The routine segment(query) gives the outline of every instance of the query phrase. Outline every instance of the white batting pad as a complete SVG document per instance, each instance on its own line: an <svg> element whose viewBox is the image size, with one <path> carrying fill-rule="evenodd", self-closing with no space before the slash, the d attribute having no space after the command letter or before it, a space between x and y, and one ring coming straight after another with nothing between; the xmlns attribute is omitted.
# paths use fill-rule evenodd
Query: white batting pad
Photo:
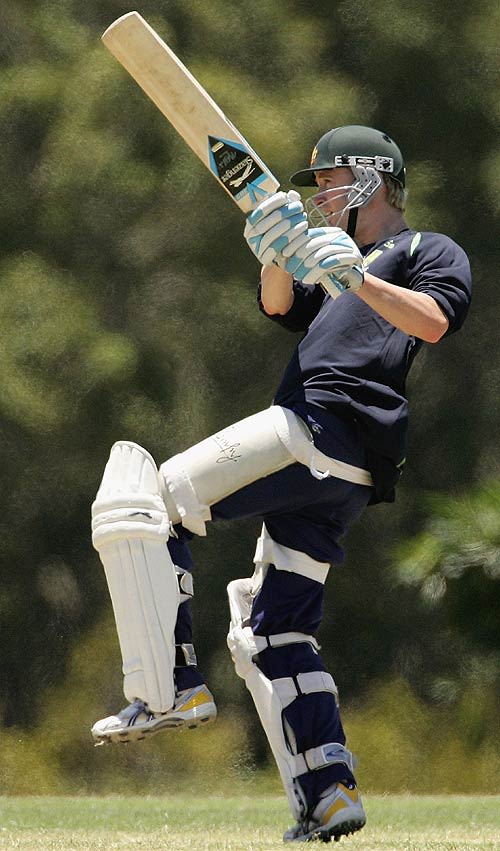
<svg viewBox="0 0 500 851"><path fill-rule="evenodd" d="M294 781L294 758L289 749L284 734L282 718L283 706L278 693L273 687L273 683L262 673L252 659L258 654L251 628L247 624L251 608L251 579L233 580L227 587L231 615L231 619L227 642L238 675L244 679L247 687L250 692L277 765L293 816L299 820L303 814L303 803L300 797L300 791Z"/></svg>
<svg viewBox="0 0 500 851"><path fill-rule="evenodd" d="M313 748L303 753L297 753L295 737L290 727L283 718L283 710L301 695L324 692L333 695L338 703L338 691L331 675L321 670L299 673L295 677L290 676L269 680L259 668L255 661L262 650L269 646L280 646L305 641L317 646L314 637L300 633L287 633L264 636L254 635L249 623L253 597L252 588L252 579L241 579L230 582L227 588L231 615L231 619L227 642L238 676L244 679L252 697L275 759L293 816L299 820L304 817L304 798L302 789L297 779L300 775L336 763L352 764L352 755L341 743L330 743Z"/></svg>
<svg viewBox="0 0 500 851"><path fill-rule="evenodd" d="M368 471L328 457L316 449L307 426L295 413L280 406L271 407L233 424L165 462L160 466L160 477L164 486L162 492L170 518L175 523L181 521L186 528L199 535L206 535L206 522L211 519L210 506L242 488L291 464L298 462L308 467L313 476L320 479L331 476L366 485L371 485L371 477Z"/></svg>
<svg viewBox="0 0 500 851"><path fill-rule="evenodd" d="M149 453L137 444L121 441L113 446L92 511L93 544L98 551L104 567L113 607L123 662L125 696L131 702L138 698L144 701L153 712L165 712L173 706L175 697L173 674L175 659L174 631L179 601L179 589L175 570L166 545L169 535L169 519L160 492L157 467Z"/></svg>
<svg viewBox="0 0 500 851"><path fill-rule="evenodd" d="M164 497L170 517L176 522L180 519L185 527L200 535L206 535L205 522L211 519L210 506L245 486L294 463L295 459L278 435L275 426L276 413L281 408L270 408L233 424L165 462L160 468L160 474L165 484Z"/></svg>

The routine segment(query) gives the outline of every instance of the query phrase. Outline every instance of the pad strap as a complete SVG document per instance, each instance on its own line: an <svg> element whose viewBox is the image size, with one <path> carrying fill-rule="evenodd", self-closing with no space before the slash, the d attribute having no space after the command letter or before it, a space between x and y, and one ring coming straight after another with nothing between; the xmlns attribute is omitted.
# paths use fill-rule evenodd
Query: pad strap
<svg viewBox="0 0 500 851"><path fill-rule="evenodd" d="M256 549L254 557L255 569L253 580L252 594L256 595L262 584L267 566L272 563L277 569L301 575L318 582L324 585L331 563L317 561L305 553L285 546L275 541L270 535L264 523L260 535L257 541Z"/></svg>
<svg viewBox="0 0 500 851"><path fill-rule="evenodd" d="M372 486L373 482L370 471L327 456L315 447L311 433L305 422L292 411L277 405L272 405L269 410L271 414L278 437L297 461L309 468L312 475L316 478L321 479L330 476L365 486Z"/></svg>
<svg viewBox="0 0 500 851"><path fill-rule="evenodd" d="M161 466L161 473L164 480L168 481L168 488L163 494L170 515L174 516L175 509L179 513L182 524L191 531L201 536L206 536L206 522L212 518L209 506L200 502L189 473L177 462L179 456L175 456ZM171 503L173 498L175 508Z"/></svg>
<svg viewBox="0 0 500 851"><path fill-rule="evenodd" d="M194 583L192 574L188 571L176 565L174 565L179 587L180 597L180 602L184 602L190 599L194 596Z"/></svg>
<svg viewBox="0 0 500 851"><path fill-rule="evenodd" d="M312 671L314 672L301 673L294 677L285 677L272 680L273 687L276 691L280 699L283 709L290 705L298 696L319 692L328 692L333 694L338 703L338 691L332 676L329 673L321 671Z"/></svg>
<svg viewBox="0 0 500 851"><path fill-rule="evenodd" d="M289 644L306 642L311 644L315 650L319 650L320 646L314 636L309 635L299 632L287 632L268 636L253 635L253 639L258 653L270 647L281 647Z"/></svg>
<svg viewBox="0 0 500 851"><path fill-rule="evenodd" d="M193 643L192 644L183 643L185 644L176 644L175 649L176 653L175 662L175 667L197 666L197 659Z"/></svg>
<svg viewBox="0 0 500 851"><path fill-rule="evenodd" d="M293 777L297 777L308 772L317 770L333 764L344 764L352 774L354 770L353 757L351 752L340 743L328 743L308 750L292 757L295 764Z"/></svg>

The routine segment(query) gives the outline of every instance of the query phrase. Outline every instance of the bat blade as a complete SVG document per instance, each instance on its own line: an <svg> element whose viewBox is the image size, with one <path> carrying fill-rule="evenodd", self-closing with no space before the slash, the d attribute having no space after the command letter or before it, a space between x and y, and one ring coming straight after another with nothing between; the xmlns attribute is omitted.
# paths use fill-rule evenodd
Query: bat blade
<svg viewBox="0 0 500 851"><path fill-rule="evenodd" d="M124 15L111 24L102 36L104 44L155 104L222 186L243 212L248 213L262 200L279 189L279 183L267 167L202 86L139 13L133 11Z"/></svg>

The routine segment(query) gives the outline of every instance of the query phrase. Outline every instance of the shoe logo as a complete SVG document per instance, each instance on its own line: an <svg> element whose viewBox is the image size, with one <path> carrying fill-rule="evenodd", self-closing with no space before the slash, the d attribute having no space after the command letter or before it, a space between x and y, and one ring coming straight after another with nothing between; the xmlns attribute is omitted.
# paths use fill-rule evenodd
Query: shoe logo
<svg viewBox="0 0 500 851"><path fill-rule="evenodd" d="M148 518L149 519L153 519L152 514L148 512L144 511L137 511L129 514L129 517L139 516L143 516Z"/></svg>
<svg viewBox="0 0 500 851"><path fill-rule="evenodd" d="M325 762L345 762L345 749L340 746L330 745L326 745L322 747L322 752Z"/></svg>
<svg viewBox="0 0 500 851"><path fill-rule="evenodd" d="M337 751L331 750L324 750L323 752L325 760L334 760L337 756Z"/></svg>

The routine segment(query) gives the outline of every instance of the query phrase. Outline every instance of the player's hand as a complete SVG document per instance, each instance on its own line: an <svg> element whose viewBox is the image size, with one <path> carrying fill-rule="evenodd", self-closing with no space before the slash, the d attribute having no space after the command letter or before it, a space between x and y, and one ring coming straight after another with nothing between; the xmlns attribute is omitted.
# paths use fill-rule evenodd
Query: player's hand
<svg viewBox="0 0 500 851"><path fill-rule="evenodd" d="M334 299L347 289L355 291L361 287L364 277L362 256L356 244L346 232L337 227L310 228L306 233L299 236L281 251L286 261L282 268L307 285L321 284Z"/></svg>
<svg viewBox="0 0 500 851"><path fill-rule="evenodd" d="M281 252L299 236L307 231L308 223L306 214L298 192L292 190L287 193L280 191L267 198L248 215L244 232L244 236L250 248L260 262L264 265L276 264L283 267L285 262Z"/></svg>

